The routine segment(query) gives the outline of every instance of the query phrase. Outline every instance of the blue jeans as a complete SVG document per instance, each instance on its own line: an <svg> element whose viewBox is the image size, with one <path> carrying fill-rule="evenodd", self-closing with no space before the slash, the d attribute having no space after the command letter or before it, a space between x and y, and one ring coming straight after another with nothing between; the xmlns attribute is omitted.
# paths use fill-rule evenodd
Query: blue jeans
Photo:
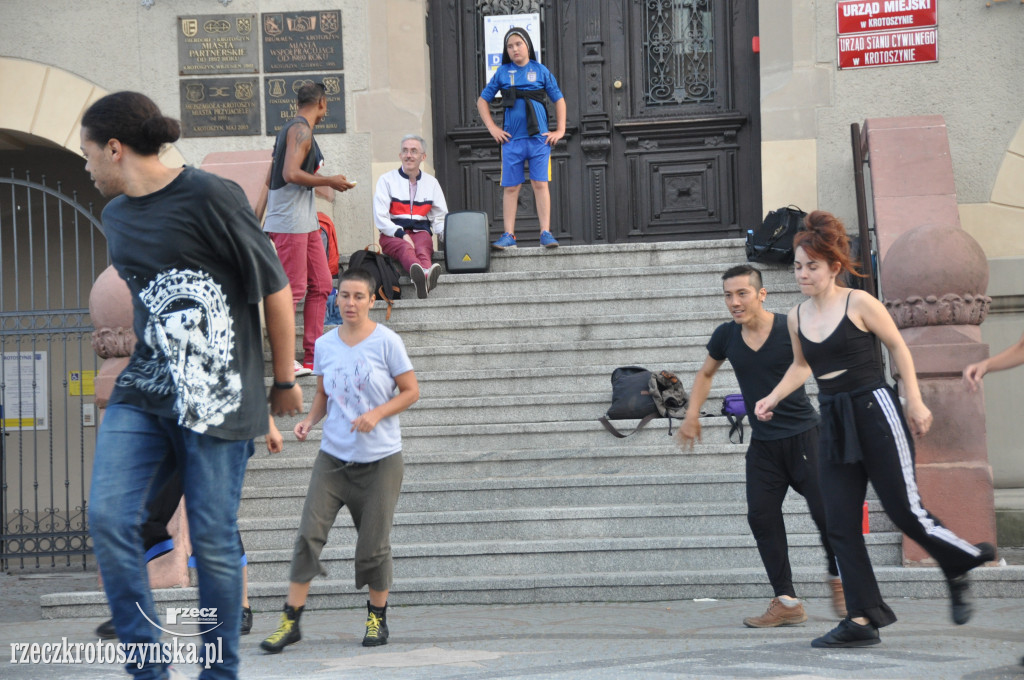
<svg viewBox="0 0 1024 680"><path fill-rule="evenodd" d="M98 434L90 495L89 525L117 635L122 643L154 643L160 640L160 622L149 585L141 528L147 517L147 503L177 466L181 471L193 552L197 560L200 608L216 608L217 623L203 623L188 633L203 631L201 638L180 636L179 644L196 643L200 651L221 648L223 661L201 671L201 680L238 678L238 650L242 595L242 549L237 532L237 514L246 464L254 450L252 440L230 441L181 428L174 419L155 416L128 404L114 404L107 409ZM142 669L130 664L125 668L138 679L160 680L166 676L166 663L147 664Z"/></svg>

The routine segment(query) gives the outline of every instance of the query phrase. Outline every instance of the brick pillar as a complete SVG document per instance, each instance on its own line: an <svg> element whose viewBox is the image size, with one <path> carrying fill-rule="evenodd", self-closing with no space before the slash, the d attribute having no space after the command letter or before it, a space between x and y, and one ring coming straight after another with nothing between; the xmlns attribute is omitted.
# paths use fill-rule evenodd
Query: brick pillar
<svg viewBox="0 0 1024 680"><path fill-rule="evenodd" d="M866 120L863 131L870 167L882 296L913 356L923 399L935 417L932 429L925 437L915 438L917 479L923 505L957 534L973 543L996 540L992 471L987 458L983 393L969 394L960 381L964 366L989 356L989 347L981 342L980 327L992 299L985 295L988 282L988 264L982 248L960 227L950 152L944 120L939 116ZM911 566L935 564L917 543L904 537L904 565Z"/></svg>

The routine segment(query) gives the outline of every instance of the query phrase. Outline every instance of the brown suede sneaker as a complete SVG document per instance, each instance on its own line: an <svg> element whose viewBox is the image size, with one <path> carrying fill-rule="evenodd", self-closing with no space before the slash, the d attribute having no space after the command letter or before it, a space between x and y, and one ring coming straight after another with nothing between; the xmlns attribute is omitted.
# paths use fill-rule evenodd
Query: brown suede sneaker
<svg viewBox="0 0 1024 680"><path fill-rule="evenodd" d="M843 586L840 578L830 578L828 582L831 590L831 596L833 609L836 616L841 619L846 618L847 614Z"/></svg>
<svg viewBox="0 0 1024 680"><path fill-rule="evenodd" d="M784 605L777 596L771 600L768 609L762 616L745 618L743 622L745 626L753 628L765 628L799 624L805 622L808 618L801 603L791 607Z"/></svg>

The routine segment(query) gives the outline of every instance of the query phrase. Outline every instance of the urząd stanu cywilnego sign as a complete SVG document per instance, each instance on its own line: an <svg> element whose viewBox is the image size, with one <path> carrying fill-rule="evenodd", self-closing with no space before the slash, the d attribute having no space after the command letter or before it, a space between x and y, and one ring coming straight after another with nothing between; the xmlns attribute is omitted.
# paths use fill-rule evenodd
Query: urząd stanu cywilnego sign
<svg viewBox="0 0 1024 680"><path fill-rule="evenodd" d="M889 0L867 1L840 0L836 5L837 19L837 55L839 69L851 69L904 64L937 62L938 45L936 0Z"/></svg>

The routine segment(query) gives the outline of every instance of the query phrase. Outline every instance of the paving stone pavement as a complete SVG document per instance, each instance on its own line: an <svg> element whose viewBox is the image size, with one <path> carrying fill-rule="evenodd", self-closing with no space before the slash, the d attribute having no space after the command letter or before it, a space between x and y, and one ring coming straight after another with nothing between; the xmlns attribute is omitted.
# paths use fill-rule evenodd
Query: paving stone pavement
<svg viewBox="0 0 1024 680"><path fill-rule="evenodd" d="M628 604L606 603L547 606L527 605L390 607L391 640L387 646L371 649L361 648L363 610L307 611L302 618L303 640L278 655L263 655L257 643L276 628L277 615L257 614L252 634L242 639L242 678L258 680L297 678L428 680L540 679L567 680L741 678L852 679L993 680L1005 678L1024 679L1020 658L1024 651L1024 599L978 599L976 617L965 627L951 624L946 600L890 600L900 621L882 630L882 645L854 650L817 650L808 642L834 626L826 600L807 600L808 623L780 629L746 629L741 619L764 611L768 598L761 600L684 601ZM11 643L96 642L91 632L100 620L40 620L30 600L53 585L44 578L29 579L0 575L0 604L6 607L0 621L1 678L12 680L71 678L102 680L128 677L119 665L23 665L11 663ZM88 575L62 576L61 589L76 584L91 588ZM178 665L188 678L198 678L198 669Z"/></svg>

